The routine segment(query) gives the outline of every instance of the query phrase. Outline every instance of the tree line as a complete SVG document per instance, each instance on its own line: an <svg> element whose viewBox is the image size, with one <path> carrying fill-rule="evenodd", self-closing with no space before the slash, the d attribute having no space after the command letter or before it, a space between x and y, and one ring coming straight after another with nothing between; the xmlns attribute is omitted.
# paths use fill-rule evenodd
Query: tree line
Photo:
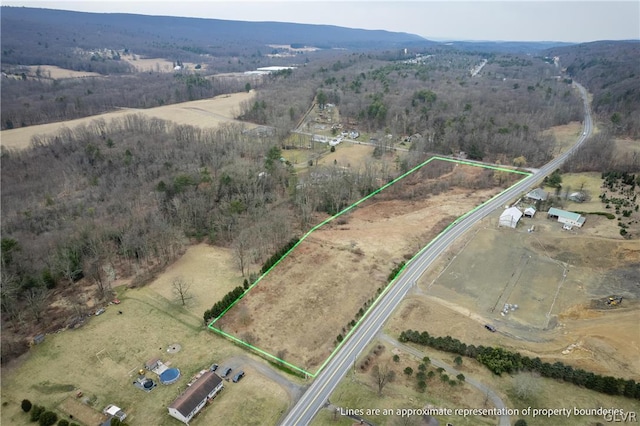
<svg viewBox="0 0 640 426"><path fill-rule="evenodd" d="M532 358L498 347L468 345L450 336L440 337L431 336L427 331L420 332L412 330L402 331L399 338L400 342L411 342L475 359L497 375L504 373L510 374L522 371L538 372L541 376L568 382L595 391L612 395L618 395L640 400L640 384L632 380L599 375L579 368L574 368L561 362L550 363L544 362L538 357Z"/></svg>
<svg viewBox="0 0 640 426"><path fill-rule="evenodd" d="M43 78L3 79L1 98L3 107L0 112L1 128L8 129L91 116L115 110L119 108L149 108L182 102L210 98L221 94L240 92L244 89L245 82L238 79L219 79L194 73L144 73L122 76L93 77L57 80L50 80Z"/></svg>

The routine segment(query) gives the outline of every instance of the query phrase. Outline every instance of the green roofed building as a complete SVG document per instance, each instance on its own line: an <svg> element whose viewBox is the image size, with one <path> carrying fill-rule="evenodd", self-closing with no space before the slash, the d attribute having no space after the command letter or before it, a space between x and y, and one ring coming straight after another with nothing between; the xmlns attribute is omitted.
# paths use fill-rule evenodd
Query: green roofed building
<svg viewBox="0 0 640 426"><path fill-rule="evenodd" d="M548 212L548 217L557 217L558 222L562 223L566 225L580 227L584 224L586 218L577 213L566 211L560 209L554 208L550 208Z"/></svg>

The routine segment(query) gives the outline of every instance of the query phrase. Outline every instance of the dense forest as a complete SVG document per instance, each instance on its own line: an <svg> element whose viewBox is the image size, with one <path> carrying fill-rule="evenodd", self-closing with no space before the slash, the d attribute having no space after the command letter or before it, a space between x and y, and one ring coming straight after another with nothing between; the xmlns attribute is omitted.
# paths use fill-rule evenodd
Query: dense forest
<svg viewBox="0 0 640 426"><path fill-rule="evenodd" d="M640 137L640 116L637 109L640 104L640 41L600 41L572 46L554 48L546 52L550 56L559 56L561 65L565 68L568 75L583 83L593 95L592 107L600 122L614 135L629 136L635 138Z"/></svg>
<svg viewBox="0 0 640 426"><path fill-rule="evenodd" d="M581 120L583 111L571 84L558 76L560 71L542 59L515 55L489 55L481 76L471 76L471 70L485 59L483 55L445 50L434 49L418 64L405 60L383 60L385 54L375 55L353 54L327 61L314 68L309 66L260 90L257 101L244 106L242 119L278 127L288 122L290 113L296 118L307 106L298 102L319 95L339 108L341 116L346 122L356 123L359 129L378 134L378 141L388 134L398 136L412 136L412 150L456 155L463 150L471 158L510 164L515 158L524 157L524 164L539 165L549 160L554 144L553 138L542 134L541 130L557 125Z"/></svg>

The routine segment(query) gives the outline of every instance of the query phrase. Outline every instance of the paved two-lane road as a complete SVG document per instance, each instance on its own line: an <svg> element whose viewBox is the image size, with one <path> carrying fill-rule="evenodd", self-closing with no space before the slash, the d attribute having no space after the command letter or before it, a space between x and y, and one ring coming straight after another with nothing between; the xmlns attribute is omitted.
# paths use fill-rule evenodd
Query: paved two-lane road
<svg viewBox="0 0 640 426"><path fill-rule="evenodd" d="M585 115L582 135L571 149L545 165L535 173L454 222L453 226L441 234L417 255L395 282L377 302L351 336L335 354L304 394L292 408L282 422L284 426L297 425L309 425L316 414L328 400L329 396L347 372L353 365L357 357L374 338L384 323L422 274L454 241L491 212L515 199L523 192L559 167L584 141L591 134L592 124L586 91L580 84L574 83L580 92L585 106ZM510 425L509 420L501 418L500 425Z"/></svg>

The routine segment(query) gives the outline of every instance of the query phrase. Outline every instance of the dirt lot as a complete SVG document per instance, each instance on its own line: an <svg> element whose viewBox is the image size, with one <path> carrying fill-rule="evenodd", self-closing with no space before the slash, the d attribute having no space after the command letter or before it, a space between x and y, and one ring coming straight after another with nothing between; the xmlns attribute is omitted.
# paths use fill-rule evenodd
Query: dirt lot
<svg viewBox="0 0 640 426"><path fill-rule="evenodd" d="M429 196L424 189L435 182L437 177L426 178L436 166L430 163L418 173L363 204L347 215L320 228L304 241L239 303L216 323L217 327L310 372L314 372L333 350L338 334L345 334L348 324L367 300L375 298L377 289L386 285L387 278L394 265L409 258L454 219L497 193L499 189L475 190L452 189L437 195ZM466 166L450 166L454 169L436 180L441 185L463 179L474 179L483 169Z"/></svg>
<svg viewBox="0 0 640 426"><path fill-rule="evenodd" d="M428 331L436 335L450 335L470 344L494 344L529 353L551 360L559 360L602 374L638 379L640 342L638 338L640 283L640 240L625 241L617 232L615 221L591 215L582 229L566 232L556 221L539 214L515 229L497 229L497 214L487 218L473 231L468 234L422 277L415 295L405 301L389 326L395 333L408 328ZM622 306L609 309L603 302L608 295L623 295ZM518 305L518 309L503 316L501 312L505 303ZM483 323L493 323L498 329L499 333L488 333L483 327ZM534 224L535 232L529 233L525 230Z"/></svg>
<svg viewBox="0 0 640 426"><path fill-rule="evenodd" d="M129 416L127 420L130 425L176 425L180 423L167 415L166 407L185 386L191 376L215 362L221 365L227 360L245 357L252 357L255 363L266 363L261 359L253 356L204 328L202 321L203 307L211 304L239 281L228 251L200 245L189 248L186 254L150 285L139 289L117 288L121 304L108 306L104 314L91 317L83 327L46 336L45 342L32 348L25 356L2 368L2 425L29 425L27 416L20 411L20 401L25 398L54 410L67 419L69 414L86 419L86 425L93 425L105 406L112 403L122 407ZM228 420L228 424L275 424L291 402L288 390L250 366L240 365L248 374L239 384L225 383L225 389L193 424L209 425L221 417ZM180 369L182 375L176 384L168 386L160 385L148 394L132 386L133 375L149 358L159 357L167 364ZM171 296L170 281L177 274L192 283L193 300L184 309ZM176 343L182 345L178 353L168 353L166 348ZM251 407L238 411L239 402L251 400ZM75 398L78 391L83 391L83 398Z"/></svg>
<svg viewBox="0 0 640 426"><path fill-rule="evenodd" d="M235 116L239 114L241 102L253 98L254 93L243 92L227 95L221 95L211 99L200 100L146 109L125 109L89 117L56 123L52 123L1 131L1 142L3 148L22 149L28 148L34 135L49 135L57 133L61 128L73 128L81 124L87 124L96 119L103 119L107 121L133 113L139 113L149 117L153 117L184 124L207 128L213 128L224 122L235 121ZM246 124L247 128L255 125Z"/></svg>

